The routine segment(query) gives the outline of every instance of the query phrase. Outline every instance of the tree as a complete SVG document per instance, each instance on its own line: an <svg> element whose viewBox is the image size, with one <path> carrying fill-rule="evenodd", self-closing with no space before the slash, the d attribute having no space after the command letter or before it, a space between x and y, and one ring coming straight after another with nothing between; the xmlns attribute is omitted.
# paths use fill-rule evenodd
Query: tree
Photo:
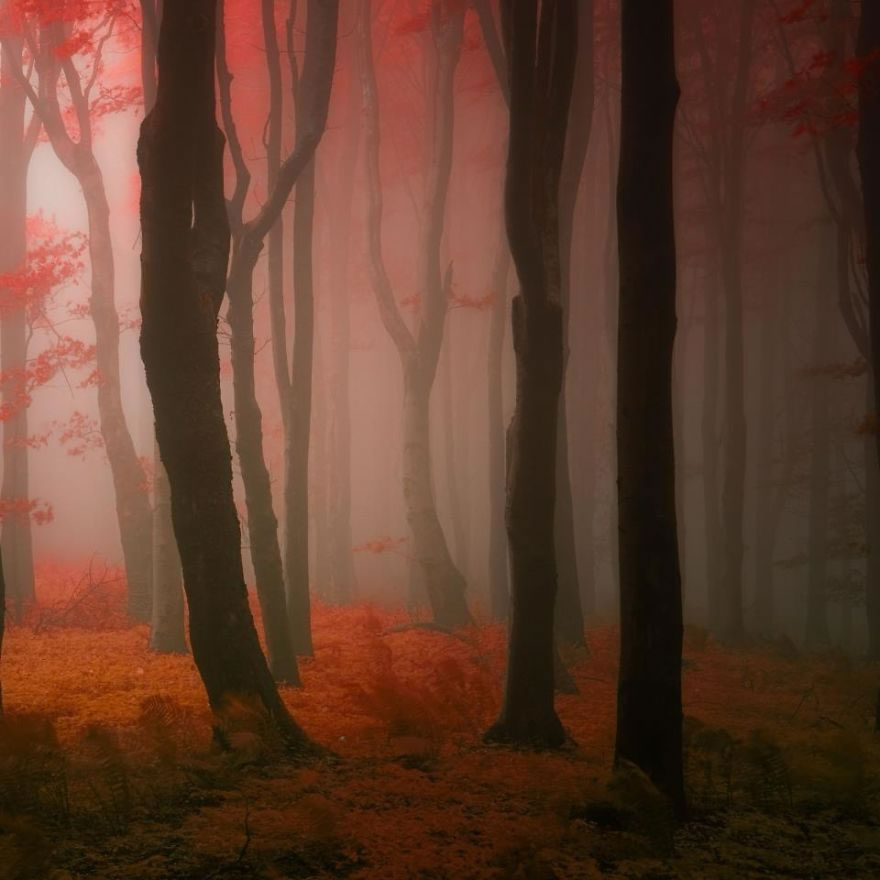
<svg viewBox="0 0 880 880"><path fill-rule="evenodd" d="M104 50L119 22L129 12L125 0L112 0L98 12L84 0L66 4L60 14L56 4L21 3L16 9L20 30L37 76L36 86L19 66L11 71L23 87L57 157L81 186L88 217L91 282L90 311L96 334L97 394L101 431L112 474L118 520L128 586L128 613L136 620L149 621L151 600L151 514L143 467L134 446L123 409L119 365L119 319L115 304L115 272L108 201L103 176L94 151L94 121L102 115L126 107L133 97L131 89L104 86L100 80ZM70 113L62 106L59 94L62 76L70 101ZM4 48L13 52L14 37L8 33L2 40ZM74 60L77 53L86 56L79 68ZM75 123L76 138L71 134L70 117Z"/></svg>
<svg viewBox="0 0 880 880"><path fill-rule="evenodd" d="M212 710L221 715L230 697L251 700L268 714L292 748L306 748L309 742L282 702L262 652L248 603L242 565L240 528L233 497L231 455L221 400L217 321L225 290L230 234L223 189L224 140L215 120L214 62L217 7L215 0L195 0L187 4L167 4L161 26L158 55L158 90L155 106L143 123L137 152L142 181L141 210L142 235L141 352L154 408L157 439L170 482L173 524L181 559L190 614L190 643Z"/></svg>
<svg viewBox="0 0 880 880"><path fill-rule="evenodd" d="M512 604L504 701L499 718L486 734L488 740L529 746L556 747L564 742L565 734L554 707L554 608L557 586L554 518L556 501L557 429L564 365L563 318L559 241L559 188L577 53L577 3L565 0L539 4L506 0L502 6L503 30L507 37L510 93L510 125L505 190L505 222L521 292L513 299L512 326L516 364L516 403L508 434L506 530L509 542Z"/></svg>
<svg viewBox="0 0 880 880"><path fill-rule="evenodd" d="M622 81L620 158L617 197L620 280L617 425L618 487L620 550L620 654L615 761L629 760L643 770L680 813L684 810L681 673L682 643L681 585L676 524L672 398L672 359L676 328L676 258L673 201L673 138L679 91L675 66L673 0L622 0Z"/></svg>
<svg viewBox="0 0 880 880"><path fill-rule="evenodd" d="M21 269L26 257L27 172L39 130L39 121L33 119L25 129L26 94L12 71L22 69L22 42L20 38L11 38L3 43L0 67L0 192L4 193L0 207L0 274L8 275ZM3 409L11 412L3 419L3 472L0 496L4 502L29 498L28 407L17 405L21 389L14 376L20 375L26 362L28 333L26 302L9 289L0 290L0 372L6 379L0 385ZM34 597L33 551L30 516L5 517L2 524L2 545L6 562L11 597L16 604L31 602Z"/></svg>
<svg viewBox="0 0 880 880"><path fill-rule="evenodd" d="M170 485L159 452L158 445L154 440L154 457L152 545L152 606L150 648L159 653L185 653L187 649L185 636L184 601L179 554L175 543L171 511ZM155 103L156 91L156 55L163 0L140 0L141 12L141 74L145 113L149 113Z"/></svg>
<svg viewBox="0 0 880 880"><path fill-rule="evenodd" d="M451 0L432 0L429 13L432 51L428 98L431 153L428 159L421 253L421 313L414 333L401 315L384 263L381 238L382 200L379 160L380 141L378 95L372 45L371 1L362 0L357 26L363 111L368 210L367 231L370 280L383 324L397 350L402 367L404 387L403 492L408 521L414 541L414 556L424 580L436 625L451 627L469 624L472 619L465 600L465 581L452 559L437 513L431 478L431 459L429 441L429 406L442 340L452 280L452 265L443 272L440 265L440 249L452 161L454 109L453 82L461 46L464 10L462 4Z"/></svg>
<svg viewBox="0 0 880 880"><path fill-rule="evenodd" d="M262 414L257 400L254 370L253 275L266 237L277 220L298 178L310 162L325 129L335 62L339 0L310 0L306 28L306 55L300 88L304 104L294 148L279 168L275 184L256 216L244 222L244 202L251 182L232 114L230 92L231 77L222 47L217 59L223 121L236 173L236 188L229 205L233 237L233 251L227 284L229 299L228 317L231 333L235 411L236 445L245 491L251 552L267 634L274 671L281 680L298 681L298 674L284 645L299 633L300 641L292 645L295 653L310 654L312 650L308 620L298 622L296 632L290 634L284 600L283 568L270 480L263 449ZM293 599L299 612L308 614L308 593L288 598L287 606ZM221 21L220 43L226 46Z"/></svg>
<svg viewBox="0 0 880 880"><path fill-rule="evenodd" d="M2 548L0 548L0 662L2 662L2 656L3 640L5 632L6 610L6 591L4 569L2 553ZM0 676L0 717L2 717L3 711L2 676Z"/></svg>
<svg viewBox="0 0 880 880"><path fill-rule="evenodd" d="M593 1L589 0L578 5L578 51L567 138L562 169L559 202L560 218L559 223L564 350L563 388L559 408L560 423L557 432L556 527L556 546L559 580L556 607L556 632L559 639L570 645L584 646L582 592L594 603L593 571L579 572L577 562L577 548L569 457L569 422L564 379L569 361L571 296L571 269L574 234L574 218L577 199L592 128L594 92L593 23Z"/></svg>

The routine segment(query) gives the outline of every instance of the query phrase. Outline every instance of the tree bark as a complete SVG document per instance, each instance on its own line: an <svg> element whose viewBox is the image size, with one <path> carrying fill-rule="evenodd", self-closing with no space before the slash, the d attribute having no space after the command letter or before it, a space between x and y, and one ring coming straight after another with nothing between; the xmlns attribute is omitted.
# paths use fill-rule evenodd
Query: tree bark
<svg viewBox="0 0 880 880"><path fill-rule="evenodd" d="M513 300L512 326L516 367L516 403L507 435L507 492L506 525L509 547L512 603L504 700L499 718L486 734L488 740L538 748L559 747L566 737L554 707L554 608L557 590L555 523L559 405L564 369L563 307L561 290L559 189L577 54L578 5L570 0L551 3L526 2L502 4L503 29L506 36L510 92L510 123L505 191L505 222L521 291Z"/></svg>
<svg viewBox="0 0 880 880"><path fill-rule="evenodd" d="M334 234L334 254L330 268L330 319L332 339L330 358L330 448L329 489L330 549L334 601L345 604L351 601L356 590L351 517L351 421L350 376L351 324L349 274L354 181L361 141L360 95L357 86L356 47L351 46L347 59L351 70L351 76L345 128L347 133L335 176L337 184L331 205ZM355 9L347 30L353 29Z"/></svg>
<svg viewBox="0 0 880 880"><path fill-rule="evenodd" d="M3 641L5 632L6 612L6 590L2 549L0 547L0 664L2 664L3 650ZM0 676L0 717L2 717L4 711L2 681L2 676Z"/></svg>
<svg viewBox="0 0 880 880"><path fill-rule="evenodd" d="M870 358L873 392L872 408L875 416L880 412L880 335L880 155L880 59L880 5L865 2L862 6L856 54L866 63L859 81L859 127L857 153L862 185L865 225L865 249L868 283ZM880 655L880 583L877 578L878 570L877 557L880 550L874 544L878 530L873 529L869 535L869 559L867 596L870 654L876 658ZM874 468L869 468L868 488L875 490L874 498L868 497L868 526L880 521L880 502L877 498L878 481L869 479ZM875 425L873 438L876 456L880 457L880 432ZM880 720L880 697L878 697L878 720Z"/></svg>
<svg viewBox="0 0 880 880"><path fill-rule="evenodd" d="M158 57L158 93L156 105L143 124L137 153L142 180L141 212L142 234L141 351L155 412L157 437L170 482L174 528L180 553L189 608L191 649L215 714L221 717L230 699L249 699L267 713L292 748L306 749L310 742L283 705L261 650L249 606L242 565L240 529L233 497L231 455L221 400L217 320L224 293L230 236L223 190L223 137L215 122L214 69L217 4L212 0L194 0L187 4L168 4L162 21Z"/></svg>
<svg viewBox="0 0 880 880"><path fill-rule="evenodd" d="M309 569L309 532L308 479L311 418L314 329L313 242L315 191L315 168L313 159L304 169L297 182L294 221L294 301L295 327L291 363L292 372L288 402L285 484L286 536L285 545L285 561L288 621L295 651L299 655L311 656L313 652L310 620ZM299 117L298 128L306 121Z"/></svg>
<svg viewBox="0 0 880 880"><path fill-rule="evenodd" d="M574 508L569 461L569 426L565 379L568 369L570 337L571 266L575 208L592 129L593 101L593 1L578 4L578 51L566 145L561 175L559 197L559 238L564 351L563 382L559 406L559 424L557 430L557 460L555 533L558 580L555 620L557 637L566 644L581 647L585 645L581 597L582 589L595 603L593 573L579 573L577 562L577 541L574 518ZM579 582L585 575L587 583L583 585Z"/></svg>
<svg viewBox="0 0 880 880"><path fill-rule="evenodd" d="M431 478L429 434L429 406L443 334L451 282L451 265L443 275L440 266L440 248L452 160L454 108L453 80L460 53L463 24L463 8L445 8L445 0L439 0L431 6L432 44L435 54L432 60L429 90L430 154L426 185L424 228L421 247L422 309L416 334L408 328L396 303L383 261L381 241L382 200L379 167L379 117L377 88L372 52L371 1L362 0L358 22L359 63L364 115L365 158L367 169L368 218L367 227L370 278L384 327L394 343L400 357L404 383L403 454L403 495L414 546L414 555L420 567L436 625L451 627L467 625L473 622L465 600L465 580L453 562L437 514Z"/></svg>
<svg viewBox="0 0 880 880"><path fill-rule="evenodd" d="M30 499L29 481L28 418L25 382L19 377L26 364L28 331L26 309L23 302L16 302L12 291L0 290L0 372L4 377L0 390L0 401L8 414L2 422L3 469L0 499L10 505L2 519L0 544L5 562L9 599L16 614L35 599L31 515L14 510L14 501ZM0 206L0 274L17 272L23 268L27 255L26 227L27 211L27 176L31 150L26 142L25 125L26 95L11 69L21 69L22 45L20 40L11 40L3 46L0 67L0 192L3 196Z"/></svg>
<svg viewBox="0 0 880 880"><path fill-rule="evenodd" d="M622 0L622 107L620 160L617 197L620 279L617 428L621 634L615 761L628 760L640 767L680 813L684 811L681 673L682 643L682 605L676 522L672 401L672 360L676 328L676 261L673 200L673 131L679 92L675 69L673 0Z"/></svg>
<svg viewBox="0 0 880 880"><path fill-rule="evenodd" d="M489 456L488 468L489 486L489 587L492 616L496 620L506 620L510 607L507 545L504 523L505 497L505 454L503 390L503 357L508 297L507 290L510 271L510 257L509 246L505 237L498 247L491 279L492 302L488 351L488 434Z"/></svg>

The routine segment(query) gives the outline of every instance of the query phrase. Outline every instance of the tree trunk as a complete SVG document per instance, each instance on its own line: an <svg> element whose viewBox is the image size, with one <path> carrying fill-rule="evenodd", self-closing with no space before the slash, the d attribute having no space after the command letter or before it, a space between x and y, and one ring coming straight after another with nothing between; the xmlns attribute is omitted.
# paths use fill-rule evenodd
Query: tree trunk
<svg viewBox="0 0 880 880"><path fill-rule="evenodd" d="M581 1L578 6L579 46L559 195L559 240L561 271L561 295L563 310L563 337L564 343L563 386L560 398L556 458L557 462L555 532L558 579L555 619L557 637L567 644L581 647L585 645L580 579L577 563L577 547L569 456L570 431L564 379L568 372L570 331L571 269L575 209L592 127L593 99L593 1ZM595 589L589 572L588 596Z"/></svg>
<svg viewBox="0 0 880 880"><path fill-rule="evenodd" d="M127 577L128 596L127 611L134 620L150 621L152 590L152 520L145 475L128 429L122 402L119 369L119 321L114 302L115 272L108 203L102 174L93 155L89 152L80 155L72 168L81 186L87 208L91 275L90 309L95 328L98 408L101 433L112 473L118 521Z"/></svg>
<svg viewBox="0 0 880 880"><path fill-rule="evenodd" d="M880 155L880 60L880 5L865 2L862 6L857 49L857 54L866 64L859 81L859 109L858 162L861 175L865 222L865 248L868 284L870 343L870 359L873 393L870 411L875 415L880 412L880 333ZM872 657L880 657L880 586L877 557L880 552L874 539L880 529L873 528L880 519L877 472L871 466L868 470L868 489L875 492L868 497L869 559L867 594L870 652ZM873 433L875 456L880 456L880 431L875 427ZM880 696L878 696L878 724L880 724Z"/></svg>
<svg viewBox="0 0 880 880"><path fill-rule="evenodd" d="M406 365L404 376L403 473L403 488L407 519L414 542L414 554L419 563L435 623L446 628L460 626L472 622L464 597L466 585L463 577L453 562L437 515L431 477L431 464L429 418L430 384L424 379L419 364Z"/></svg>
<svg viewBox="0 0 880 880"><path fill-rule="evenodd" d="M880 660L880 464L878 460L875 437L870 433L865 433L863 446L865 459L866 487L866 496L865 525L867 549L866 574L866 605L868 648L868 658L873 661ZM866 385L866 410L870 412L874 405L873 381L869 370Z"/></svg>
<svg viewBox="0 0 880 880"><path fill-rule="evenodd" d="M832 276L827 270L827 256L823 241L818 249L820 264L816 276L816 300L812 347L812 363L819 372L812 380L810 411L812 450L809 485L808 587L805 632L805 645L811 649L827 649L830 644L826 591L828 556L827 548L831 475L830 400L829 378L820 371L832 360L833 349L831 337L835 317Z"/></svg>
<svg viewBox="0 0 880 880"><path fill-rule="evenodd" d="M252 265L257 259L234 258L227 285L229 299L228 318L231 334L231 347L235 417L235 446L240 466L246 501L248 537L271 669L277 681L294 684L300 683L288 620L281 552L278 537L278 523L274 512L270 478L263 451L262 415L256 396L254 368L255 347L253 326ZM239 248L246 248L248 243L239 241Z"/></svg>
<svg viewBox="0 0 880 880"><path fill-rule="evenodd" d="M456 447L455 426L461 420L466 420L464 403L460 404L459 416L456 418L454 387L455 383L454 368L455 356L461 353L454 351L454 338L451 325L445 331L445 354L440 354L443 364L442 387L442 410L444 453L444 461L446 473L446 485L455 551L455 558L457 566L461 572L468 573L468 540L466 514L466 505L462 504L461 490L459 484L459 465L456 458Z"/></svg>
<svg viewBox="0 0 880 880"><path fill-rule="evenodd" d="M157 438L171 487L173 522L181 559L190 614L190 642L213 711L221 717L231 698L252 700L271 717L291 747L306 748L309 742L282 702L258 642L243 575L240 528L233 498L231 456L221 400L217 319L224 292L229 246L229 229L223 192L223 138L215 123L214 66L216 3L212 0L195 0L187 4L168 4L162 21L158 58L159 75L157 104L142 125L138 156L142 179L141 215L143 239L141 308L142 312L141 350L155 413Z"/></svg>
<svg viewBox="0 0 880 880"><path fill-rule="evenodd" d="M510 126L505 191L505 222L521 291L513 301L512 324L516 369L516 399L514 413L507 435L507 488L506 527L510 552L511 610L506 681L501 715L485 736L489 740L534 747L558 747L566 737L554 707L554 609L557 587L555 519L559 409L564 367L564 322L560 260L560 231L559 190L577 54L578 5L567 0L550 5L530 2L502 6L510 83Z"/></svg>
<svg viewBox="0 0 880 880"><path fill-rule="evenodd" d="M171 490L157 443L155 455L153 522L153 573L152 622L150 649L159 653L187 653L187 648L185 636L184 603L180 558L175 539L171 514Z"/></svg>
<svg viewBox="0 0 880 880"><path fill-rule="evenodd" d="M774 572L775 525L772 514L774 492L773 485L774 424L776 415L775 373L778 361L776 355L780 339L778 315L780 311L776 303L776 289L766 289L765 294L765 305L759 325L758 408L756 439L756 477L755 554L755 630L759 635L769 638L775 634Z"/></svg>
<svg viewBox="0 0 880 880"><path fill-rule="evenodd" d="M372 48L371 0L362 0L358 20L359 63L364 114L365 159L367 168L368 215L367 228L370 278L384 327L394 343L400 357L404 381L403 496L414 545L414 555L419 564L436 624L449 627L469 625L473 621L464 598L465 580L452 561L437 514L432 486L429 435L429 403L442 341L451 283L451 265L443 276L440 266L440 250L452 162L454 110L453 76L459 60L463 26L463 8L445 11L443 2L431 5L431 46L434 52L429 73L428 102L430 155L426 175L425 216L420 257L423 300L416 334L408 328L396 303L384 263L381 244L382 199L379 159L380 137L378 99Z"/></svg>
<svg viewBox="0 0 880 880"><path fill-rule="evenodd" d="M676 523L672 402L672 361L676 327L676 262L673 199L673 131L679 92L675 69L673 0L622 0L622 97L621 146L617 196L620 279L617 428L618 494L620 530L620 667L618 683L616 761L629 760L641 768L680 813L684 811L681 673L682 645L682 606Z"/></svg>
<svg viewBox="0 0 880 880"><path fill-rule="evenodd" d="M0 372L6 378L0 385L0 402L8 414L3 421L3 469L0 499L10 505L2 519L2 549L8 583L9 600L16 613L35 599L31 522L29 513L14 510L14 501L30 499L29 482L28 417L24 381L18 377L27 363L27 312L23 302L15 302L13 291L0 290ZM27 177L30 153L25 144L25 93L9 69L21 65L21 41L12 40L3 47L0 68L0 192L3 196L0 206L0 274L17 272L24 267L26 256Z"/></svg>
<svg viewBox="0 0 880 880"><path fill-rule="evenodd" d="M503 356L508 297L507 291L510 262L509 246L505 238L498 247L491 280L492 302L488 351L488 436L489 458L488 466L489 488L489 584L490 602L493 620L507 619L510 605L507 545L504 524L505 494L505 455L503 389L504 383Z"/></svg>
<svg viewBox="0 0 880 880"><path fill-rule="evenodd" d="M330 268L330 315L332 343L330 357L330 461L328 490L330 499L330 546L334 599L341 604L352 600L356 588L351 517L351 425L350 370L351 328L349 262L354 186L354 180L361 140L360 95L354 78L351 84L345 125L347 133L340 160L334 176L337 181L335 196L332 201L334 238L334 253ZM347 57L355 78L356 52L352 46Z"/></svg>
<svg viewBox="0 0 880 880"><path fill-rule="evenodd" d="M295 328L291 362L292 371L287 422L289 426L285 455L285 499L286 521L285 561L288 621L295 651L298 655L311 656L313 652L310 617L308 503L309 444L311 422L312 378L314 335L313 242L315 187L315 168L313 159L304 169L297 182L295 193L294 240L294 300ZM305 118L299 117L299 125L303 124Z"/></svg>
<svg viewBox="0 0 880 880"><path fill-rule="evenodd" d="M3 650L3 642L5 631L6 609L6 590L2 549L0 549L0 665L2 665ZM2 717L4 711L2 683L2 676L0 676L0 717Z"/></svg>

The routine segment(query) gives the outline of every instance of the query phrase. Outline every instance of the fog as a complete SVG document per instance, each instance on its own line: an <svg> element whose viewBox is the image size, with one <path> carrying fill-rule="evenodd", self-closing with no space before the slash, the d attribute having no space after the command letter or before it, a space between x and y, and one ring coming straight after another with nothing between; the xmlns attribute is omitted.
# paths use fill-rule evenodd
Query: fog
<svg viewBox="0 0 880 880"><path fill-rule="evenodd" d="M225 713L238 697L254 702L287 747L324 761L309 736L356 760L402 761L407 772L467 766L474 780L496 759L481 744L592 750L617 774L636 771L667 800L671 829L726 771L727 787L705 810L770 809L731 768L737 761L769 779L787 752L839 735L827 749L859 755L861 779L877 756L871 730L880 642L880 479L870 313L878 308L870 185L872 90L880 91L868 4L841 0L656 0L628 22L626 0L290 0L194 0L191 11L160 0L0 0L0 423L3 439L0 521L7 629L2 680L10 716L43 719L65 749L97 724L116 730L203 730L196 748L237 750ZM524 779L523 810L563 816L560 848L571 847L573 822L603 836L603 814L582 807L585 768L572 755L509 766ZM245 800L244 849L173 876L208 876L248 862L250 802ZM809 801L794 757L769 801ZM586 876L525 872L526 857L492 854L495 877ZM62 632L82 693L65 717ZM643 731L667 730L641 751L626 740L627 699ZM877 814L867 783L845 803L849 822ZM38 695L23 690L26 662L49 656ZM223 213L214 161L214 121L223 135ZM329 856L308 876L348 876ZM694 755L714 736L718 752L697 767ZM558 788L538 795L528 786L558 774ZM108 718L82 715L106 694ZM320 846L348 854L335 829ZM7 804L0 761L0 838ZM663 126L675 116L671 163Z"/></svg>

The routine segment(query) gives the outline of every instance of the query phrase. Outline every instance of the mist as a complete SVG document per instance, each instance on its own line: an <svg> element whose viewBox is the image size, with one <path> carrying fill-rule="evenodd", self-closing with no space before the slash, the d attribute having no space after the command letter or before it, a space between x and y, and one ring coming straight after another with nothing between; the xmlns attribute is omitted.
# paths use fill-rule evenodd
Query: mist
<svg viewBox="0 0 880 880"><path fill-rule="evenodd" d="M842 0L501 0L191 0L8 0L0 5L0 419L2 431L0 681L0 877L521 877L664 876L877 876L880 625L878 396L880 19L869 4Z"/></svg>

